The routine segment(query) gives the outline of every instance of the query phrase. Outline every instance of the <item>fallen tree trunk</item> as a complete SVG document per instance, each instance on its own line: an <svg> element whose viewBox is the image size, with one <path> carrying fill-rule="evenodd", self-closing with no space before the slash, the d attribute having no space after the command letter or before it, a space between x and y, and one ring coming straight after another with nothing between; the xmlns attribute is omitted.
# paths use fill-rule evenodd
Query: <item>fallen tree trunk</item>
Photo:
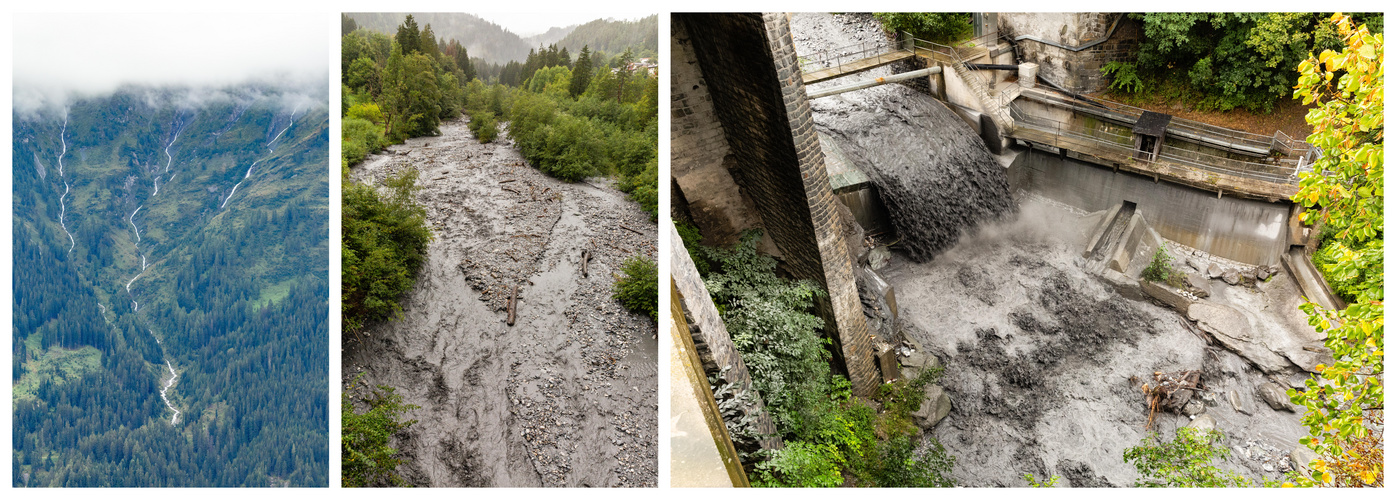
<svg viewBox="0 0 1396 500"><path fill-rule="evenodd" d="M507 320L506 322L508 326L512 326L515 324L516 316L516 305L518 298L519 286L513 285L507 308Z"/></svg>

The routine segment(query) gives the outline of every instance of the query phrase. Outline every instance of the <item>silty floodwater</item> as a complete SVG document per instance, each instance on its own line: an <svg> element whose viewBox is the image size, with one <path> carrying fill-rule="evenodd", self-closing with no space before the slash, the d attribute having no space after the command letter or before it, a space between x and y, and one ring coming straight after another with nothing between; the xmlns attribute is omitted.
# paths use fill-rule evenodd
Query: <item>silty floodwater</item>
<svg viewBox="0 0 1396 500"><path fill-rule="evenodd" d="M1005 167L982 161L993 157L962 120L929 96L900 85L885 85L812 101L816 124L874 181L888 205L903 248L880 273L895 287L905 334L947 365L941 382L954 403L950 415L931 432L957 460L952 477L963 486L1025 486L1024 473L1043 478L1058 474L1068 486L1129 486L1139 477L1122 453L1148 435L1148 406L1140 387L1157 371L1200 370L1208 389L1201 394L1207 413L1226 435L1233 454L1223 466L1256 480L1275 477L1288 466L1288 452L1303 434L1296 413L1270 410L1256 389L1272 379L1235 353L1209 345L1177 312L1146 301L1129 299L1089 269L1081 255L1096 220L1087 211L1022 191L1016 201L1008 195ZM802 55L882 37L878 23L868 15L792 14L792 34ZM1260 314L1281 317L1276 323L1301 323L1294 302L1269 298L1293 293L1287 279L1258 284L1258 292L1223 291L1254 304ZM1151 428L1169 437L1191 420L1179 414L1159 413ZM883 68L853 78L887 76L891 70ZM964 179L931 179L921 172Z"/></svg>
<svg viewBox="0 0 1396 500"><path fill-rule="evenodd" d="M404 301L402 318L366 328L359 342L344 350L344 385L362 373L365 384L394 386L406 403L420 406L405 416L418 421L394 441L409 462L398 469L403 478L418 486L657 486L657 325L649 318L626 311L611 297L614 275L631 255L655 256L657 228L648 215L600 178L567 185L528 166L503 132L494 144L478 144L463 119L442 123L440 137L418 138L367 159L351 173L357 181L379 183L388 175L414 165L420 171L418 200L426 207L435 237L415 287ZM520 290L515 326L505 325L507 296L517 284ZM582 249L592 250L586 277L581 274Z"/></svg>

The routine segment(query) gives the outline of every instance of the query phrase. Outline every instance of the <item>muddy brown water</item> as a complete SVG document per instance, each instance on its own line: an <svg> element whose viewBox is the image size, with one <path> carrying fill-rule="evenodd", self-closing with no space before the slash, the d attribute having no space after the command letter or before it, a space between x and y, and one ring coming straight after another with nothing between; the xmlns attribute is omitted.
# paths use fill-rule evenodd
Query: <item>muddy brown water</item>
<svg viewBox="0 0 1396 500"><path fill-rule="evenodd" d="M362 341L343 350L343 383L347 386L361 372L364 384L393 386L406 402L420 407L405 414L418 422L393 440L408 462L397 471L417 486L483 486L652 487L657 485L657 325L649 318L626 311L611 297L613 277L632 254L655 258L657 228L646 213L601 178L568 185L530 168L503 132L496 143L479 145L461 119L441 124L442 136L415 139L367 159L351 173L356 180L378 183L388 175L413 165L420 170L418 200L426 206L436 239L428 247L429 259L404 303L401 319L367 327ZM516 325L505 325L508 289L520 286ZM593 249L587 277L581 277L582 249Z"/></svg>

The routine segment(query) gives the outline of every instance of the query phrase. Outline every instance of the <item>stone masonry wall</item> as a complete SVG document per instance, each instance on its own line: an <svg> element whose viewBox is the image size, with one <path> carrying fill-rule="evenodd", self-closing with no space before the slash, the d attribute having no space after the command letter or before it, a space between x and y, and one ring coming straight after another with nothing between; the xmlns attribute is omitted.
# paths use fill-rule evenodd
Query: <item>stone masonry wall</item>
<svg viewBox="0 0 1396 500"><path fill-rule="evenodd" d="M1090 93L1103 90L1110 82L1099 70L1109 61L1133 59L1143 32L1138 23L1127 18L1121 19L1114 33L1108 32L1117 17L1125 15L1116 13L1006 13L999 16L1001 32L1013 38L1029 35L1076 48L1110 34L1110 38L1105 42L1080 51L1073 51L1032 40L1017 41L1021 62L1033 62L1040 65L1038 76L1075 92Z"/></svg>
<svg viewBox="0 0 1396 500"><path fill-rule="evenodd" d="M724 164L724 159L731 153L722 126L715 113L707 82L703 79L688 35L682 23L673 23L671 29L671 163L671 177L678 186L688 203L688 210L694 223L701 230L706 245L724 247L736 243L744 230L761 227L761 220L751 200L743 195Z"/></svg>
<svg viewBox="0 0 1396 500"><path fill-rule="evenodd" d="M753 199L770 236L783 254L786 268L797 278L814 280L830 292L818 308L848 370L855 394L869 397L881 382L853 276L852 261L841 238L842 229L805 93L787 19L783 14L701 14L675 15L675 22L684 24L718 116L736 161L732 170L735 181Z"/></svg>

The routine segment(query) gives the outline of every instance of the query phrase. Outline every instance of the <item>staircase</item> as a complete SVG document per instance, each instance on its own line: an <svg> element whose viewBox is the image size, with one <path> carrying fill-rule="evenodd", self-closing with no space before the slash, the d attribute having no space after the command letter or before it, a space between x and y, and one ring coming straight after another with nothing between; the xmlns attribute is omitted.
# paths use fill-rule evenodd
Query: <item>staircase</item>
<svg viewBox="0 0 1396 500"><path fill-rule="evenodd" d="M1014 129L1014 122L1009 110L1009 104L1021 93L1021 87L1017 84L1009 84L997 92L991 91L983 80L975 71L968 69L959 57L955 57L951 64L952 68L961 79L971 90L981 104L981 108L991 119L1000 130L1006 133Z"/></svg>

